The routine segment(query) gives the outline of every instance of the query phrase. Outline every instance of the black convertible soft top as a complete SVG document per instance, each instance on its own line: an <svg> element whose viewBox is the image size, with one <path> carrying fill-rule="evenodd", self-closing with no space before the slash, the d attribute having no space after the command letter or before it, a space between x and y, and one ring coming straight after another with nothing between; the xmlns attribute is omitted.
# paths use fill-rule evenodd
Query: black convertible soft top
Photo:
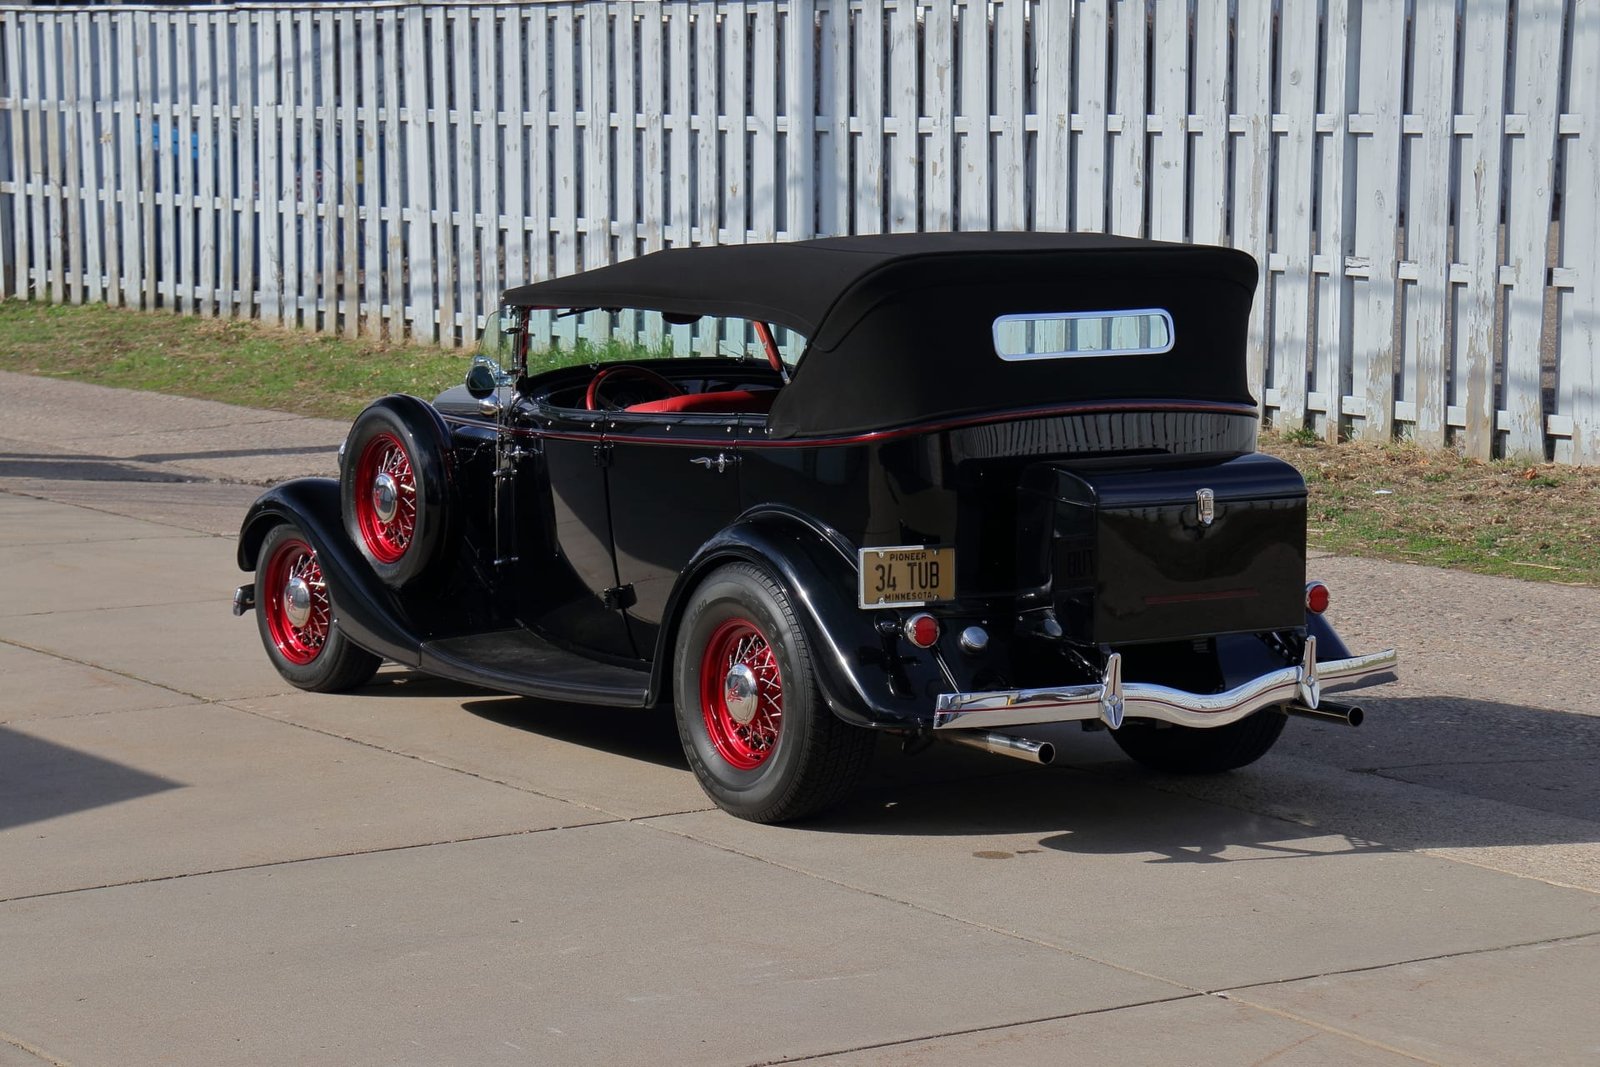
<svg viewBox="0 0 1600 1067"><path fill-rule="evenodd" d="M794 376L773 405L768 428L774 436L856 433L938 418L1085 400L1178 399L1252 403L1245 380L1246 323L1258 272L1254 260L1243 252L1106 235L1023 232L875 234L784 243L669 249L583 273L508 290L505 301L515 306L557 308L634 308L684 314L733 316L788 326L809 339ZM1164 354L1004 362L995 354L991 330L996 316L1012 313L1152 309L1167 309L1174 322L1174 347Z"/></svg>

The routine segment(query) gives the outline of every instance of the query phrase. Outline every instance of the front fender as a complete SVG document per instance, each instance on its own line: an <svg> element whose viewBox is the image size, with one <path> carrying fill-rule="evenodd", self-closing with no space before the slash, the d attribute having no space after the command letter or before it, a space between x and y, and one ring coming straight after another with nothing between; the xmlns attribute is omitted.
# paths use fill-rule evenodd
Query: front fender
<svg viewBox="0 0 1600 1067"><path fill-rule="evenodd" d="M339 482L326 478L305 478L283 483L262 494L250 507L241 525L236 559L241 570L255 571L262 542L273 527L288 522L300 528L315 551L329 589L338 626L356 645L407 666L419 667L421 639L402 621L406 615L393 593L379 581L344 533L341 516Z"/></svg>
<svg viewBox="0 0 1600 1067"><path fill-rule="evenodd" d="M795 513L772 509L747 513L703 545L679 577L667 604L653 659L651 691L653 702L670 695L674 655L681 614L690 594L704 576L725 563L741 561L761 566L780 582L800 615L824 700L836 716L855 725L882 728L916 726L915 700L892 691L889 672L884 668L884 644L871 613L861 610L852 597L858 580L853 555L836 534Z"/></svg>

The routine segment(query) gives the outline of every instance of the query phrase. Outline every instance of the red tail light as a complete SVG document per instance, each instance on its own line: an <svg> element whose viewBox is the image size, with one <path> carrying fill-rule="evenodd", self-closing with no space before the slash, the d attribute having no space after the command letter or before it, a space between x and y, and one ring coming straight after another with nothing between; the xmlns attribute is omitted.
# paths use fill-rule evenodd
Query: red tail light
<svg viewBox="0 0 1600 1067"><path fill-rule="evenodd" d="M1307 611L1319 615L1324 613L1329 606L1331 597L1328 587L1320 581L1311 581L1306 584L1305 600Z"/></svg>
<svg viewBox="0 0 1600 1067"><path fill-rule="evenodd" d="M940 635L940 627L938 621L931 615L923 613L910 616L903 625L903 634L908 641L917 647L925 649L934 646Z"/></svg>

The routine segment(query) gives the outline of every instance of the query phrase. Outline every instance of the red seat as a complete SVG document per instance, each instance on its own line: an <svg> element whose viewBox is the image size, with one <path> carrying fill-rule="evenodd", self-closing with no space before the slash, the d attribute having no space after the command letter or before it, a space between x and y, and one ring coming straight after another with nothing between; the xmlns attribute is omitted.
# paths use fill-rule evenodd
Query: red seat
<svg viewBox="0 0 1600 1067"><path fill-rule="evenodd" d="M708 413L764 413L769 410L777 391L773 390L750 391L746 390L732 390L719 392L691 393L633 405L626 408L628 412L655 413L687 412Z"/></svg>

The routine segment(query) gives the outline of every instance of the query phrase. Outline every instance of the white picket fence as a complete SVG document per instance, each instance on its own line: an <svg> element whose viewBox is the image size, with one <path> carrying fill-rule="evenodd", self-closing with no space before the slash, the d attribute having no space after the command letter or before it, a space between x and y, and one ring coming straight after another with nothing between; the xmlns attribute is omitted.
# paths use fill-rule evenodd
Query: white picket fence
<svg viewBox="0 0 1600 1067"><path fill-rule="evenodd" d="M1016 228L1096 230L1242 247L1264 265L1251 338L1252 380L1272 421L1493 452L1600 464L1600 0L705 0L568 0L535 4L0 8L0 294L258 318L326 330L470 342L499 289L668 246L889 230Z"/></svg>

